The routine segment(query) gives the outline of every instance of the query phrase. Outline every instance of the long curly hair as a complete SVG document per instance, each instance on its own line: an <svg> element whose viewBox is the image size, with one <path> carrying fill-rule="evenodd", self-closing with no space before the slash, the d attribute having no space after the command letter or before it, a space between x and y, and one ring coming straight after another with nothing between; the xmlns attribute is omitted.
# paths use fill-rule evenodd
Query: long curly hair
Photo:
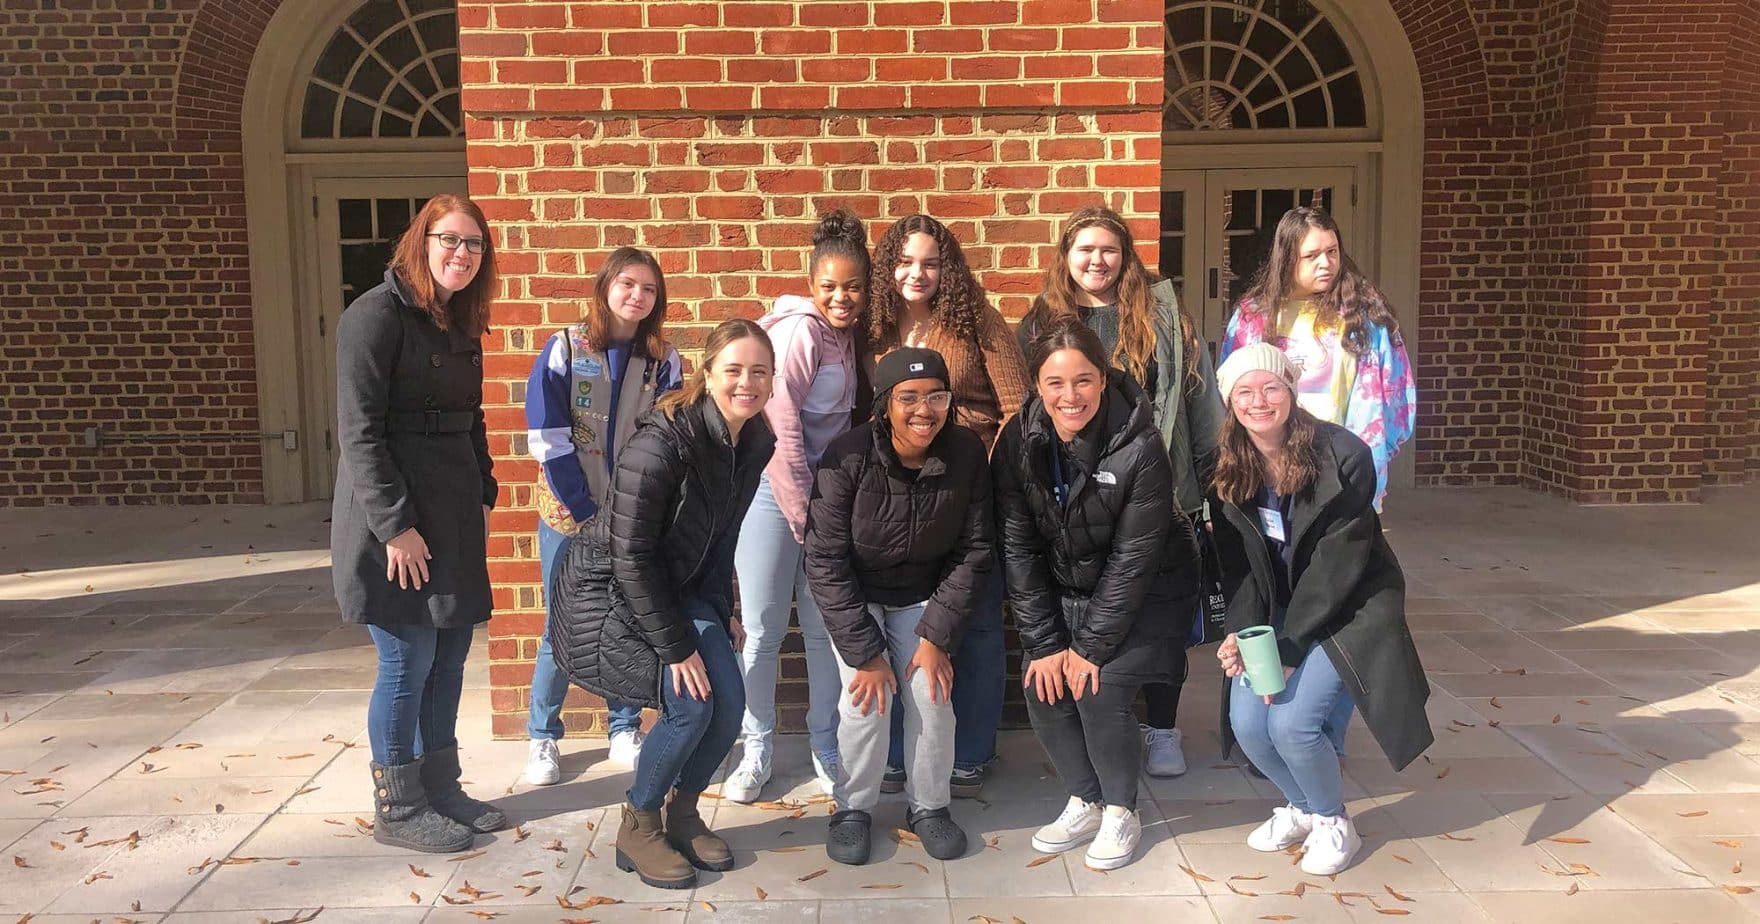
<svg viewBox="0 0 1760 924"><path fill-rule="evenodd" d="M1075 212L1068 221L1058 243L1056 259L1047 267L1043 290L1024 319L1031 329L1042 329L1057 318L1077 316L1084 298L1068 269L1068 256L1080 231L1095 227L1103 228L1117 237L1123 255L1116 290L1120 334L1110 363L1132 375L1140 383L1148 381L1147 374L1154 362L1157 343L1154 320L1161 307L1151 290L1158 280L1138 255L1132 233L1121 216L1107 207L1086 207ZM1186 377L1195 381L1200 344L1191 319L1182 308L1177 311Z"/></svg>
<svg viewBox="0 0 1760 924"><path fill-rule="evenodd" d="M1382 292L1362 272L1344 249L1343 236L1336 221L1322 209L1299 206L1286 212L1276 226L1271 252L1241 304L1241 309L1268 315L1267 335L1275 335L1281 330L1279 313L1289 297L1303 241L1311 230L1330 231L1339 242L1340 266L1333 285L1314 299L1318 309L1317 326L1342 325L1342 339L1347 349L1360 360L1371 351L1371 327L1380 325L1395 344L1402 342L1398 323Z"/></svg>
<svg viewBox="0 0 1760 924"><path fill-rule="evenodd" d="M941 223L928 215L915 214L896 222L876 244L872 261L869 318L869 342L872 348L882 352L901 345L901 322L907 309L894 283L893 274L900 262L905 244L911 234L920 233L930 236L936 243L941 266L939 286L930 303L931 324L952 333L965 342L976 344L984 310L988 305L987 294L972 273L958 242Z"/></svg>

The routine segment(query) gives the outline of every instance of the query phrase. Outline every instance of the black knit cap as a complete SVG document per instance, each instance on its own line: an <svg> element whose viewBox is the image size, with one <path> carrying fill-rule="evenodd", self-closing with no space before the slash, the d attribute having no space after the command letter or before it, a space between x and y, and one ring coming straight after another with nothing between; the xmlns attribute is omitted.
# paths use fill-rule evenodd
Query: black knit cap
<svg viewBox="0 0 1760 924"><path fill-rule="evenodd" d="M946 388L951 381L945 360L938 352L924 348L904 347L888 353L878 361L873 384L876 397L886 396L892 388L901 382L922 378L939 379Z"/></svg>

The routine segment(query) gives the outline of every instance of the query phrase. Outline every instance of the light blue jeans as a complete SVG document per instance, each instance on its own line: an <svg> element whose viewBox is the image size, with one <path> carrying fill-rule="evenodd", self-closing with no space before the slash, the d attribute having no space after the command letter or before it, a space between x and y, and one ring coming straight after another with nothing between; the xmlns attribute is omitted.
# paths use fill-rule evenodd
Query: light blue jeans
<svg viewBox="0 0 1760 924"><path fill-rule="evenodd" d="M552 653L548 620L548 608L550 604L550 582L567 537L540 520L538 530L540 561L547 612L546 625L538 648L529 698L528 734L531 739L562 739L565 730L561 716L563 704L569 685L567 679L555 663ZM617 703L608 703L610 734L626 731L639 731L641 727L641 710L639 706Z"/></svg>
<svg viewBox="0 0 1760 924"><path fill-rule="evenodd" d="M841 690L837 657L808 584L804 566L804 554L774 498L767 477L762 479L739 532L735 563L746 640L741 657L746 704L743 726L745 755L771 754L771 739L775 729L775 704L781 646L788 632L792 602L805 648L809 690L808 731L811 748L817 753L837 753L837 709Z"/></svg>
<svg viewBox="0 0 1760 924"><path fill-rule="evenodd" d="M1342 698L1347 696L1343 682L1322 647L1316 643L1287 681L1285 690L1267 704L1253 692L1243 673L1230 681L1230 722L1240 747L1250 760L1276 785L1291 805L1303 811L1330 817L1343 816L1342 778L1338 754L1324 726Z"/></svg>

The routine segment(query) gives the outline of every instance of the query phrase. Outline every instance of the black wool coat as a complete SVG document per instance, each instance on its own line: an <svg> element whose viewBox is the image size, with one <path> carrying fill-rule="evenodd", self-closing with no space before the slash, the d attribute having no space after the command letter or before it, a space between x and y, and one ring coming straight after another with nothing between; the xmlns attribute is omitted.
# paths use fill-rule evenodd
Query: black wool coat
<svg viewBox="0 0 1760 924"><path fill-rule="evenodd" d="M990 474L985 448L975 433L949 420L930 445L928 457L916 478L909 480L892 444L890 424L881 417L842 434L829 445L816 471L805 535L805 565L811 590L839 656L851 667L859 667L887 650L885 639L866 604L904 606L928 601L916 633L952 656L974 605L977 585L992 565L993 534Z"/></svg>
<svg viewBox="0 0 1760 924"><path fill-rule="evenodd" d="M1318 438L1319 476L1311 487L1293 497L1286 531L1293 553L1290 574L1291 596L1278 642L1284 665L1298 667L1312 645L1319 644L1352 694L1366 724L1395 769L1404 769L1434 741L1425 708L1430 689L1405 617L1403 571L1385 538L1373 503L1378 481L1369 447L1347 429L1321 421ZM1251 626L1269 624L1276 593L1271 553L1260 530L1257 503L1238 505L1213 497L1212 504L1223 513L1214 520L1214 537L1228 599L1226 626L1230 634ZM1226 695L1222 698L1224 754L1234 745Z"/></svg>
<svg viewBox="0 0 1760 924"><path fill-rule="evenodd" d="M1169 680L1195 613L1199 583L1198 552L1190 520L1175 507L1168 454L1152 421L1153 411L1140 387L1122 371L1110 370L1100 428L1102 449L1092 471L1065 471L1069 495L1066 505L1057 503L1051 459L1058 438L1042 400L1033 395L1002 431L992 461L1005 580L1025 658L1034 659L1070 649L1102 668L1102 678L1143 682Z"/></svg>
<svg viewBox="0 0 1760 924"><path fill-rule="evenodd" d="M406 287L388 269L384 283L360 295L343 314L336 330L339 463L334 490L331 537L333 583L343 622L384 626L424 624L440 628L464 627L488 621L491 611L490 583L486 563L484 505L494 506L497 492L482 410L482 351L480 339L438 327L426 313L416 308ZM417 529L430 550L430 580L419 589L403 589L386 578L387 556L385 543L411 527Z"/></svg>
<svg viewBox="0 0 1760 924"><path fill-rule="evenodd" d="M762 415L744 423L736 448L715 402L706 396L668 416L659 409L648 412L618 457L610 493L609 518L603 512L569 541L551 582L550 637L556 664L572 682L607 699L659 708L664 666L685 661L696 649L696 633L683 607L692 598L707 603L725 625L733 617L733 558L739 530L776 440Z"/></svg>

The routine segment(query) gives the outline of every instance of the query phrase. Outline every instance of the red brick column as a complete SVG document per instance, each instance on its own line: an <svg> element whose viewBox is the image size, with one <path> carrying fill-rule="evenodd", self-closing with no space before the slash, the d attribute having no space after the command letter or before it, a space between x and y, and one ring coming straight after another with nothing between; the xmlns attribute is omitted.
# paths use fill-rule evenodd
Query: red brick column
<svg viewBox="0 0 1760 924"><path fill-rule="evenodd" d="M522 736L527 687L542 620L532 490L538 468L527 460L521 406L533 350L551 330L579 318L593 272L608 249L626 243L655 250L667 273L675 341L686 350L698 347L707 328L727 317L756 316L776 294L804 291L805 252L813 216L843 205L870 219L873 237L898 217L924 210L948 222L1002 311L1018 316L1035 292L1060 219L1077 206L1103 201L1131 218L1141 239L1154 241L1159 191L1162 7L1158 0L1041 0L1037 2L506 2L463 0L459 9L472 191L495 224L505 281L488 365L491 442L505 488L490 552L499 615L490 628L496 734ZM780 699L791 722L803 711L802 664L785 658ZM590 701L574 691L566 718L572 729L591 728Z"/></svg>

